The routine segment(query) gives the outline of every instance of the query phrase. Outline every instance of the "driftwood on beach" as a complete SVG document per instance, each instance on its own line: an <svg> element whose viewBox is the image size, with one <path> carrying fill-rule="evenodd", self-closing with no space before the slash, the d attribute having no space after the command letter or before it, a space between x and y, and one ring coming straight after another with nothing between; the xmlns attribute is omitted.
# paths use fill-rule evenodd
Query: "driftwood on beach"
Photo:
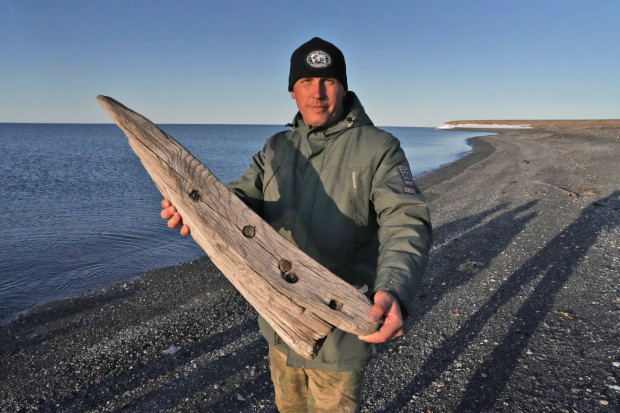
<svg viewBox="0 0 620 413"><path fill-rule="evenodd" d="M307 358L315 357L323 339L336 327L351 333L365 335L377 330L377 324L366 320L371 304L365 295L333 274L282 237L222 184L215 176L181 145L146 118L109 97L97 96L98 101L127 136L130 144L162 195L173 203L191 229L191 235L233 285L294 351Z"/></svg>

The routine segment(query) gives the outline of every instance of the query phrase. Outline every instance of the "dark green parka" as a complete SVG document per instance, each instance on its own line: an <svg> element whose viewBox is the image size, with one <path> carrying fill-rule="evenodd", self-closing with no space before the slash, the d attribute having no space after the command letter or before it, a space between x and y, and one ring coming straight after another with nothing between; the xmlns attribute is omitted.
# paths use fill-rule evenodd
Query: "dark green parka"
<svg viewBox="0 0 620 413"><path fill-rule="evenodd" d="M348 91L344 101L345 115L336 123L325 128L307 126L298 112L290 130L278 133L267 140L263 149L253 157L251 164L241 177L227 186L283 236L335 274L357 288L368 285L370 294L380 289L394 294L409 313L427 261L431 238L431 226L427 204L414 183L406 158L398 140L390 134L374 127L354 93ZM337 329L328 336L314 360L306 360L288 348L265 321L259 316L260 330L269 343L288 355L288 365L330 371L343 371L361 368L374 347L359 340L356 336Z"/></svg>

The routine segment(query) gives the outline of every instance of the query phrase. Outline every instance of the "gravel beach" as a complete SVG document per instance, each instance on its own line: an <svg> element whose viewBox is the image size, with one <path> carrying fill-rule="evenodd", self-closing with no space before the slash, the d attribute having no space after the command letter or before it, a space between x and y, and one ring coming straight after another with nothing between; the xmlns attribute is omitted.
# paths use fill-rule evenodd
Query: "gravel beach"
<svg viewBox="0 0 620 413"><path fill-rule="evenodd" d="M407 319L405 336L379 347L370 361L365 378L363 412L619 412L620 404L620 128L567 126L524 130L497 130L498 134L470 140L474 150L462 159L417 179L431 206L435 238L425 279L417 299L417 311ZM149 271L133 281L114 285L90 295L45 305L0 328L0 412L56 411L201 412L275 412L267 358L267 345L257 332L256 313L206 257L185 264Z"/></svg>

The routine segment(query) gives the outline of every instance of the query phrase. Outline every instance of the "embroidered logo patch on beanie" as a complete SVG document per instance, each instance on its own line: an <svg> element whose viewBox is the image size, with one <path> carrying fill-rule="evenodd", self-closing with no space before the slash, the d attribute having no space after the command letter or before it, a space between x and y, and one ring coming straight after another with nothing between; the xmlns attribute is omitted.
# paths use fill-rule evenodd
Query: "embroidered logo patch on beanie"
<svg viewBox="0 0 620 413"><path fill-rule="evenodd" d="M316 69L327 68L332 65L332 60L331 56L327 53L321 50L317 50L309 53L306 57L306 63L311 67Z"/></svg>

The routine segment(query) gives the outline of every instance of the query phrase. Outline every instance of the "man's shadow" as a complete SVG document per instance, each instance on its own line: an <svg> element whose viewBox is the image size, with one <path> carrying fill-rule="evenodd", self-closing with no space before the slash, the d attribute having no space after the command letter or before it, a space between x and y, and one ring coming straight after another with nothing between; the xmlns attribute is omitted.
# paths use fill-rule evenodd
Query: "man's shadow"
<svg viewBox="0 0 620 413"><path fill-rule="evenodd" d="M520 356L526 347L531 337L547 314L552 311L554 298L570 278L589 248L593 246L602 231L617 228L620 221L616 220L610 224L601 219L592 219L605 208L620 210L619 190L607 197L592 203L584 209L579 217L562 231L542 249L528 260L510 276L488 299L485 304L464 323L461 328L431 353L417 375L410 382L403 386L403 391L382 411L387 412L396 411L408 405L412 395L421 394L469 347L469 343L476 338L499 309L523 291L521 286L530 283L540 276L541 271L545 273L529 297L522 305L515 318L516 322L510 327L508 332L478 369L468 384L463 397L456 411L487 411L493 408L495 401L508 382L519 361ZM487 372L492 372L493 380L486 380Z"/></svg>
<svg viewBox="0 0 620 413"><path fill-rule="evenodd" d="M419 321L446 293L467 283L480 271L487 267L524 229L527 224L536 216L536 212L530 211L538 202L532 201L508 211L482 225L478 226L486 217L506 209L507 205L503 204L491 209L460 220L444 224L435 230L436 240L439 245L432 252L427 272L430 279L426 287L433 287L432 302L425 296L424 287L420 298L427 304L414 313L407 322L413 324ZM453 236L455 230L464 226L472 229L459 236Z"/></svg>

